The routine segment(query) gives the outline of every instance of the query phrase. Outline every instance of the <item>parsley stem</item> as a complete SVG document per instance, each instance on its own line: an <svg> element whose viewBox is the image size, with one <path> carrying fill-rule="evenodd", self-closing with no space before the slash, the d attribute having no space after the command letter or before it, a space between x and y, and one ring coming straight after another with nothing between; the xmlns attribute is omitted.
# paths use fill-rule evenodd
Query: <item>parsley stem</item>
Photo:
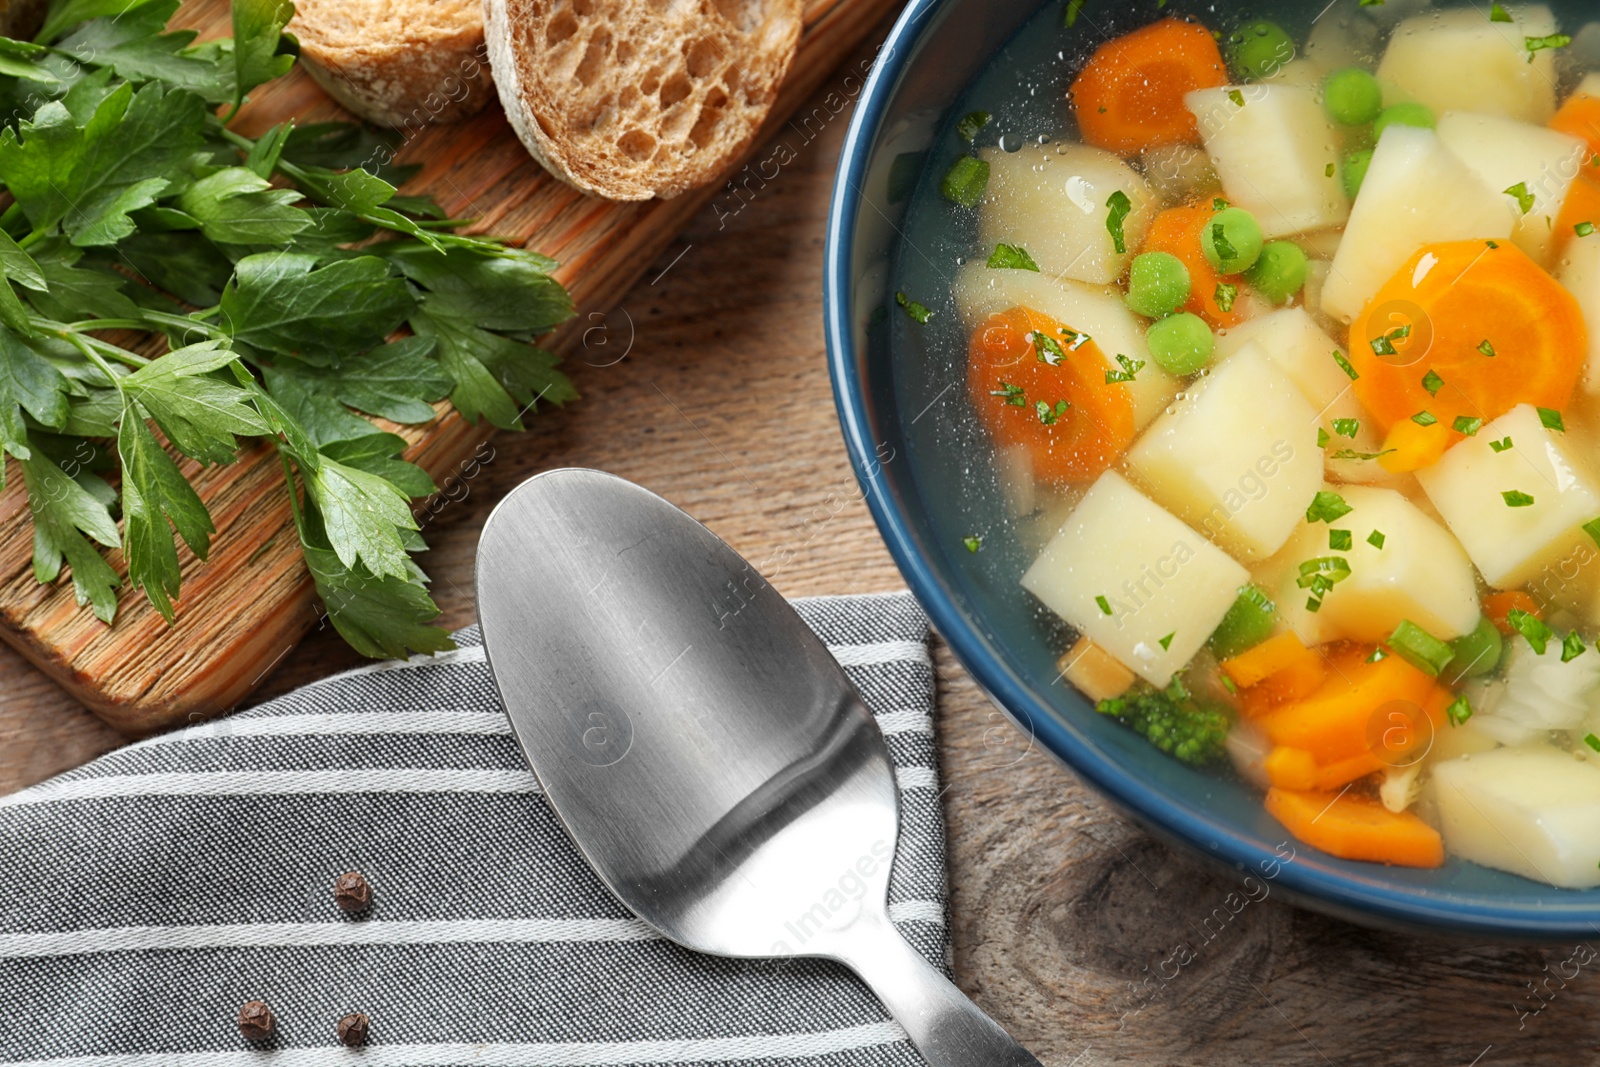
<svg viewBox="0 0 1600 1067"><path fill-rule="evenodd" d="M32 315L30 322L34 329L68 342L82 350L85 344L103 356L136 369L153 361L147 357L102 340L79 333L76 324L66 324Z"/></svg>
<svg viewBox="0 0 1600 1067"><path fill-rule="evenodd" d="M293 470L288 456L278 443L277 438L273 437L274 446L278 454L284 473L286 484L286 488L297 532L303 541L305 528Z"/></svg>
<svg viewBox="0 0 1600 1067"><path fill-rule="evenodd" d="M86 337L69 331L66 335L66 340L79 350L107 379L110 384L117 389L118 393L122 394L122 386L117 375L96 350Z"/></svg>

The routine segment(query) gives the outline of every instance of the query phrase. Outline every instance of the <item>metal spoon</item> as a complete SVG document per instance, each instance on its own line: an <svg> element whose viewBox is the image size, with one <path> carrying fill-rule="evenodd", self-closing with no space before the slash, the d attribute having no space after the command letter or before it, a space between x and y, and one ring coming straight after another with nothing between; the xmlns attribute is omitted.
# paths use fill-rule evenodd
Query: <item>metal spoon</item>
<svg viewBox="0 0 1600 1067"><path fill-rule="evenodd" d="M653 493L617 477L591 470L567 469L540 474L517 488L494 509L482 534L477 561L478 608L489 664L518 739L553 808L606 885L642 920L686 948L729 957L811 956L841 961L867 981L933 1067L1039 1067L1038 1062L902 939L887 917L887 889L899 815L894 772L877 725L835 660L792 609L745 560L698 522ZM836 909L839 881L847 872L868 882L868 892Z"/></svg>

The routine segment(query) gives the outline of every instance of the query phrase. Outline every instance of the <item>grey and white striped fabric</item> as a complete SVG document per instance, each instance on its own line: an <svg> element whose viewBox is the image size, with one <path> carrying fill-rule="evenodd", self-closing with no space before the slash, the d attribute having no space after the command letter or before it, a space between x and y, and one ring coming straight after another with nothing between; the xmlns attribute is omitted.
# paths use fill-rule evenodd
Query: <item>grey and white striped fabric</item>
<svg viewBox="0 0 1600 1067"><path fill-rule="evenodd" d="M814 961L733 961L694 955L654 936L609 895L570 844L513 742L490 680L475 627L458 634L459 652L364 667L219 721L140 743L0 802L0 1063L81 1067L425 1067L429 1065L914 1065L923 1063L866 988L839 967ZM891 911L899 927L931 961L946 963L944 843L932 725L933 684L925 618L907 594L798 601L796 607L845 667L882 724L898 771L904 819L891 885ZM363 871L374 887L373 909L359 921L344 917L332 902L332 881L345 870ZM234 1027L238 1006L259 997L275 1011L279 1033L265 1050L248 1045ZM358 1051L336 1045L335 1020L357 1010L371 1016L371 1045Z"/></svg>

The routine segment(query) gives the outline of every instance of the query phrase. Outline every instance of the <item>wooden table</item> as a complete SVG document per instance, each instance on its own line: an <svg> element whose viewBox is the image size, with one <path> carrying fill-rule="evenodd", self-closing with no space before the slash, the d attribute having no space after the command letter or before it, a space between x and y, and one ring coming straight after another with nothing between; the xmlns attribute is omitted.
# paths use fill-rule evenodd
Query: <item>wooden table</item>
<svg viewBox="0 0 1600 1067"><path fill-rule="evenodd" d="M1226 923L1207 921L1232 892L1250 898L1240 882L1132 827L1010 727L941 646L939 718L951 856L953 931L960 984L1052 1067L1106 1064L1327 1065L1590 1065L1600 1060L1600 959L1563 984L1555 977L1575 947L1484 947L1374 933L1292 908L1273 896L1248 904ZM492 504L529 474L557 465L593 465L639 481L686 508L752 559L789 558L772 579L788 595L891 590L903 585L856 490L837 427L824 360L820 304L824 216L848 109L736 214L726 202L706 210L614 311L583 309L592 324L568 365L585 398L567 411L542 416L528 434L496 437L492 459L426 525L433 551L424 559L448 627L473 622L473 556L479 530ZM0 645L0 794L85 762L121 741L8 648ZM356 662L332 632L319 632L283 661L258 695L277 694ZM1161 964L1187 942L1195 958L1179 970ZM842 73L819 93L850 91Z"/></svg>

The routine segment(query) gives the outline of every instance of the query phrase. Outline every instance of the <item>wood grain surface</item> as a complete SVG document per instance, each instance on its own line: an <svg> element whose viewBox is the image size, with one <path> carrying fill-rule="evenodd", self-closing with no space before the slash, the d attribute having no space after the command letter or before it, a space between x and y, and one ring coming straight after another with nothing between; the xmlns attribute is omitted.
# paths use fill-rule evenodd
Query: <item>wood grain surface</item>
<svg viewBox="0 0 1600 1067"><path fill-rule="evenodd" d="M254 447L232 465L205 469L183 462L218 527L209 561L201 562L180 545L183 588L176 625L168 625L139 593L123 583L116 622L108 628L77 604L69 580L41 587L32 575L30 518L20 475L0 495L0 634L110 724L133 736L218 713L247 695L307 631L323 621L296 540L277 456L269 447ZM474 218L473 229L526 243L562 262L558 272L580 313L548 343L565 352L582 345L592 313L609 309L703 205L723 199L735 210L750 179L740 175L738 187L712 185L668 201L622 204L586 197L540 170L516 139L495 101L464 124L407 128L399 159L423 168L404 191L433 195L451 216ZM792 112L892 8L895 0L805 0L801 44L768 123L769 132L789 127ZM453 474L493 429L486 424L474 427L441 402L441 417L419 428L380 423L412 442L405 455L440 481ZM290 117L301 123L347 117L303 71L297 70L258 91L235 125L249 135ZM208 38L230 32L228 0L188 0L174 20ZM803 116L797 129L826 126L834 113L826 108L817 116ZM120 551L108 559L123 576L127 573ZM492 92L481 79L474 91Z"/></svg>
<svg viewBox="0 0 1600 1067"><path fill-rule="evenodd" d="M1503 1067L1586 1067L1600 1061L1600 958L1573 970L1574 947L1457 944L1368 931L1302 911L1147 835L1123 820L1009 726L941 647L939 727L951 853L952 923L959 983L1052 1067L1135 1065L1230 1067ZM570 363L585 400L565 412L539 419L529 435L498 435L480 468L430 520L431 569L448 626L474 621L472 564L477 535L490 506L521 479L554 465L589 464L635 479L687 508L753 560L787 558L772 578L786 595L890 590L902 584L857 494L836 425L824 362L819 302L823 220L847 109L811 139L783 133L797 157L737 212L706 208L610 313L586 321L587 338ZM0 649L0 793L81 763L121 740L9 650ZM318 631L285 658L257 695L279 693L355 662L333 634ZM806 108L824 108L825 93L838 92L865 52L827 80ZM1163 966L1181 944L1194 955L1184 967Z"/></svg>

